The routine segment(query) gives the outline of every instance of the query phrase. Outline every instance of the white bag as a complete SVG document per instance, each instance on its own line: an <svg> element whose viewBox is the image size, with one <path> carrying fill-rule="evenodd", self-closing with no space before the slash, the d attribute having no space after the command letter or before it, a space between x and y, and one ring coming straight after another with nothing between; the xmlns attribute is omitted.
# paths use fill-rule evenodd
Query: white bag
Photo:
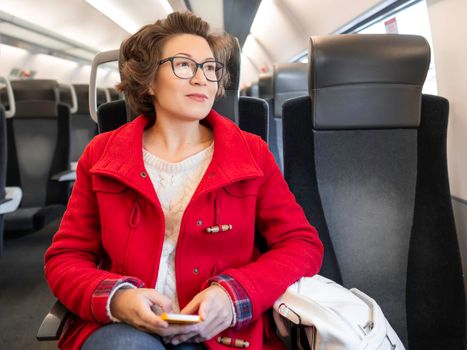
<svg viewBox="0 0 467 350"><path fill-rule="evenodd" d="M304 277L289 287L286 291L274 304L274 319L281 336L289 336L286 318L296 325L303 326L302 330L306 333L306 345L301 338L301 347L305 349L322 350L405 350L404 346L384 315L378 304L372 298L355 288L349 290L329 279L317 275L313 277Z"/></svg>

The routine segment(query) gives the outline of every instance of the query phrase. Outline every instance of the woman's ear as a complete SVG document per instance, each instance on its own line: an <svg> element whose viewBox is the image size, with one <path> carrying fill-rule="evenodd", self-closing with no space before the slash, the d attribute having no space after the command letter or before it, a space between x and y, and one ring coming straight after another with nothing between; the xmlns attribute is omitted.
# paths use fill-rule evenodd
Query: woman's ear
<svg viewBox="0 0 467 350"><path fill-rule="evenodd" d="M154 96L154 92L153 87L150 86L148 89L148 93L150 96Z"/></svg>

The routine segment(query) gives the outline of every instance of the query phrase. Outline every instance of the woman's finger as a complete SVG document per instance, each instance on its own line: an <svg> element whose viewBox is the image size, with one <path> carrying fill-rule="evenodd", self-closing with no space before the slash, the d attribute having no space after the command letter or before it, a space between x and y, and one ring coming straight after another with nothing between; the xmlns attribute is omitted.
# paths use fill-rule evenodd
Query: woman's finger
<svg viewBox="0 0 467 350"><path fill-rule="evenodd" d="M198 336L198 332L191 332L186 334L178 335L174 336L170 341L171 344L173 345L177 345L181 343L188 342L189 342L190 339L193 339Z"/></svg>

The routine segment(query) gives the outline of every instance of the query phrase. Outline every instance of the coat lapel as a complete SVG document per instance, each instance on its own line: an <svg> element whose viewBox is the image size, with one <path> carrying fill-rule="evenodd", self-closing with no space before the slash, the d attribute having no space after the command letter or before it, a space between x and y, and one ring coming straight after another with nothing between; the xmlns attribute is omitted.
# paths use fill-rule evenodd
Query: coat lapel
<svg viewBox="0 0 467 350"><path fill-rule="evenodd" d="M220 115L212 109L206 118L206 124L210 125L214 132L214 151L213 158L200 183L193 197L209 192L226 185L241 180L263 176L263 172L259 167L254 158L252 152L242 131L230 120Z"/></svg>

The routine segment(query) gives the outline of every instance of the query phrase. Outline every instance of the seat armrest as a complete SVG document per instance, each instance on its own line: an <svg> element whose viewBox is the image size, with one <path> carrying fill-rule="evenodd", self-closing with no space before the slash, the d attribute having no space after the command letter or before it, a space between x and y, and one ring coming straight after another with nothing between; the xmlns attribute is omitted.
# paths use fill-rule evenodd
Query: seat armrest
<svg viewBox="0 0 467 350"><path fill-rule="evenodd" d="M58 340L62 332L66 320L70 313L62 303L58 299L49 312L43 320L37 333L36 337L39 341L43 341Z"/></svg>
<svg viewBox="0 0 467 350"><path fill-rule="evenodd" d="M20 187L5 187L5 198L1 200L0 207L0 215L2 214L9 213L15 211L18 207L21 201L22 197L22 191Z"/></svg>
<svg viewBox="0 0 467 350"><path fill-rule="evenodd" d="M53 175L51 179L57 181L61 182L70 181L75 181L76 179L76 171L74 170L67 170Z"/></svg>

